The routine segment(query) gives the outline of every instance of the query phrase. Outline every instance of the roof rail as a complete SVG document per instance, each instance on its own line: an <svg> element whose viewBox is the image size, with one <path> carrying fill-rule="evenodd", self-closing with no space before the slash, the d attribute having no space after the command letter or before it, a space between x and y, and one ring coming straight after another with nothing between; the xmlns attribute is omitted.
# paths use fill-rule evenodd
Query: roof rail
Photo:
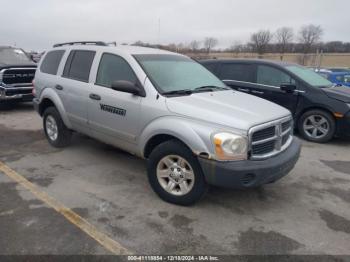
<svg viewBox="0 0 350 262"><path fill-rule="evenodd" d="M92 45L103 46L107 46L109 45L104 42L100 41L80 41L76 42L69 42L56 44L52 47L58 47L66 45Z"/></svg>

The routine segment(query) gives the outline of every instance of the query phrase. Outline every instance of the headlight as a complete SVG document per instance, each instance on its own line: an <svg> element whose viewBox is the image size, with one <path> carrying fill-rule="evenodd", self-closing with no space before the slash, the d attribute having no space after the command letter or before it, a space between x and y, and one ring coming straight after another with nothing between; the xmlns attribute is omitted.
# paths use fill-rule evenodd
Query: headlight
<svg viewBox="0 0 350 262"><path fill-rule="evenodd" d="M215 149L215 153L218 161L219 160L229 161L246 160L247 158L247 151L248 149L247 140L245 137L226 132L220 132L222 133L217 133L212 136L214 137L212 137Z"/></svg>

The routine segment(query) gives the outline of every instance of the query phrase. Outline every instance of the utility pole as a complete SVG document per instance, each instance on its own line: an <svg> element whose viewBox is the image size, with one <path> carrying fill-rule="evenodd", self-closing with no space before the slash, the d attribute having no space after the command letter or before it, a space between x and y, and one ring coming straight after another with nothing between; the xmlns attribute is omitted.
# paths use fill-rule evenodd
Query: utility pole
<svg viewBox="0 0 350 262"><path fill-rule="evenodd" d="M161 21L159 17L158 22L158 45L160 48L160 39L161 25Z"/></svg>

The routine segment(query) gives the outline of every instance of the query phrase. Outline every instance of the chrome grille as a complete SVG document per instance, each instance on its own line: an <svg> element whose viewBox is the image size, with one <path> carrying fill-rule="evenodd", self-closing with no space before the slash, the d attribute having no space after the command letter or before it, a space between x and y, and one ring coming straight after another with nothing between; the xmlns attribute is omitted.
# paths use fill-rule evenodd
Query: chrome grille
<svg viewBox="0 0 350 262"><path fill-rule="evenodd" d="M275 141L269 141L261 144L255 145L252 148L252 153L253 155L257 155L266 154L274 150L275 146Z"/></svg>
<svg viewBox="0 0 350 262"><path fill-rule="evenodd" d="M31 84L35 74L35 68L10 68L1 71L2 77L2 81L4 84L13 86L27 84Z"/></svg>
<svg viewBox="0 0 350 262"><path fill-rule="evenodd" d="M294 121L290 120L289 121L283 122L281 126L282 126L282 132L284 132L288 129L290 128L293 123L292 122Z"/></svg>
<svg viewBox="0 0 350 262"><path fill-rule="evenodd" d="M265 124L258 126L254 127L249 131L250 143L250 147L251 159L264 159L270 157L279 153L286 149L290 144L292 140L293 134L293 121L291 117L287 117L282 119Z"/></svg>
<svg viewBox="0 0 350 262"><path fill-rule="evenodd" d="M276 129L275 131L275 126L271 126L271 127L257 131L253 134L252 139L254 141L258 141L266 139L275 135Z"/></svg>

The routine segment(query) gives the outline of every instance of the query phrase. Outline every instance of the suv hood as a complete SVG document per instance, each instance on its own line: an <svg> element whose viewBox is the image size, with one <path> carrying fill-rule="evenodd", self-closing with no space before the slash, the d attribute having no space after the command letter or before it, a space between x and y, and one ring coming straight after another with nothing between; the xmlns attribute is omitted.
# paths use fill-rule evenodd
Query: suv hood
<svg viewBox="0 0 350 262"><path fill-rule="evenodd" d="M6 68L21 67L37 67L37 64L33 62L19 63L15 64L13 63L9 64L3 63L0 60L0 67L2 68Z"/></svg>
<svg viewBox="0 0 350 262"><path fill-rule="evenodd" d="M329 97L346 103L350 103L350 88L348 87L334 87L332 88L328 88L322 89L326 94Z"/></svg>
<svg viewBox="0 0 350 262"><path fill-rule="evenodd" d="M174 97L166 99L166 103L169 110L173 113L216 124L242 130L247 131L253 126L271 121L288 116L291 113L286 109L278 105L258 97L234 91L217 91L219 92L195 93L189 96Z"/></svg>

